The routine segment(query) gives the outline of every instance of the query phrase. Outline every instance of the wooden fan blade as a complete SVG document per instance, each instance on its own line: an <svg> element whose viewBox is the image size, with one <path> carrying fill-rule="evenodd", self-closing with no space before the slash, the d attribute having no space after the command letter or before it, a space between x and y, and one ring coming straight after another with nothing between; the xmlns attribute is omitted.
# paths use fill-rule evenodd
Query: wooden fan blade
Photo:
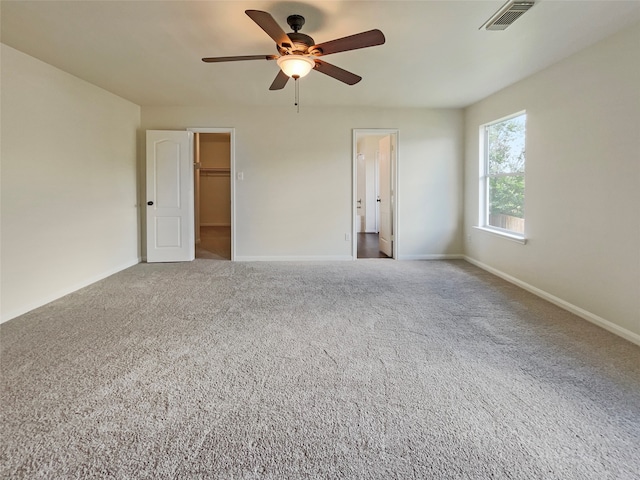
<svg viewBox="0 0 640 480"><path fill-rule="evenodd" d="M293 47L293 43L287 34L282 29L271 15L267 12L256 10L246 10L245 13L259 26L280 46L284 47L286 49Z"/></svg>
<svg viewBox="0 0 640 480"><path fill-rule="evenodd" d="M321 55L325 55L368 47L380 45L385 43L385 35L379 30L375 29L372 30L349 36L315 45L310 50L318 49L321 53Z"/></svg>
<svg viewBox="0 0 640 480"><path fill-rule="evenodd" d="M269 90L279 90L285 87L285 86L289 79L289 76L285 74L282 70L280 70L269 88Z"/></svg>
<svg viewBox="0 0 640 480"><path fill-rule="evenodd" d="M325 74L338 80L349 85L353 85L357 83L363 79L361 77L343 69L318 59L315 59L315 69L321 73Z"/></svg>
<svg viewBox="0 0 640 480"><path fill-rule="evenodd" d="M202 61L207 63L226 62L234 61L253 60L274 60L279 57L276 55L252 55L250 56L238 56L218 57L214 57L202 58Z"/></svg>

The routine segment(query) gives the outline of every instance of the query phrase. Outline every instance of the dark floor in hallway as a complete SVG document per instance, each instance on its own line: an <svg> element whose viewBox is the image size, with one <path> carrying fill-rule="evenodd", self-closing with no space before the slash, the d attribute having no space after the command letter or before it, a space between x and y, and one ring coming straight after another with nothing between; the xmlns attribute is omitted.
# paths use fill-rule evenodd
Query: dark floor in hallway
<svg viewBox="0 0 640 480"><path fill-rule="evenodd" d="M379 235L376 233L358 233L357 252L357 258L390 258L379 250Z"/></svg>

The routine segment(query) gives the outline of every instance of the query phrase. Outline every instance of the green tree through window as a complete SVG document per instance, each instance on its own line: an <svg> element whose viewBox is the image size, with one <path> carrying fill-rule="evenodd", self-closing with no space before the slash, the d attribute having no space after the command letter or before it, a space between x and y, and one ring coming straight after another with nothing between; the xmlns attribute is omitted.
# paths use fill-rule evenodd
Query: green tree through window
<svg viewBox="0 0 640 480"><path fill-rule="evenodd" d="M524 235L525 168L525 131L526 115L522 114L508 119L485 126L485 163L484 168L485 202L486 206L485 211L484 225L507 230L519 234Z"/></svg>

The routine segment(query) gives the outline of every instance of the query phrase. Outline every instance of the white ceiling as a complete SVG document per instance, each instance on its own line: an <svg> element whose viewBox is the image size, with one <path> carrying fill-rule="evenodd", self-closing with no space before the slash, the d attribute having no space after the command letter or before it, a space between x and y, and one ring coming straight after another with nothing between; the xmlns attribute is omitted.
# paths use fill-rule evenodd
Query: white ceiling
<svg viewBox="0 0 640 480"><path fill-rule="evenodd" d="M302 31L319 43L375 28L382 30L387 40L385 45L322 57L327 61L363 76L362 82L350 87L315 71L300 81L302 105L333 106L465 107L631 24L640 21L640 1L537 0L536 5L504 32L479 30L480 26L504 4L504 0L438 1L322 1L305 2L231 1L57 1L1 0L1 41L142 106L179 105L287 105L293 102L293 81L282 91L267 90L278 70L276 62L258 61L204 64L201 57L276 54L274 42L243 12L247 9L266 10L289 32L285 17L296 12L307 19Z"/></svg>

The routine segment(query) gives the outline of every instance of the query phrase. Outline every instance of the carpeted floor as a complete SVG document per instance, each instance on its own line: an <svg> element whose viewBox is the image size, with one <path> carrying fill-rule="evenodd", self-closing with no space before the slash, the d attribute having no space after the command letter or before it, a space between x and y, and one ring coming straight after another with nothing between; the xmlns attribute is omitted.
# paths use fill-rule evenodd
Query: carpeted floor
<svg viewBox="0 0 640 480"><path fill-rule="evenodd" d="M236 263L200 259L188 264L140 264L1 326L1 415L0 478L220 478L507 479L637 479L640 468L640 348L462 261L399 262L387 260L316 263Z"/></svg>

